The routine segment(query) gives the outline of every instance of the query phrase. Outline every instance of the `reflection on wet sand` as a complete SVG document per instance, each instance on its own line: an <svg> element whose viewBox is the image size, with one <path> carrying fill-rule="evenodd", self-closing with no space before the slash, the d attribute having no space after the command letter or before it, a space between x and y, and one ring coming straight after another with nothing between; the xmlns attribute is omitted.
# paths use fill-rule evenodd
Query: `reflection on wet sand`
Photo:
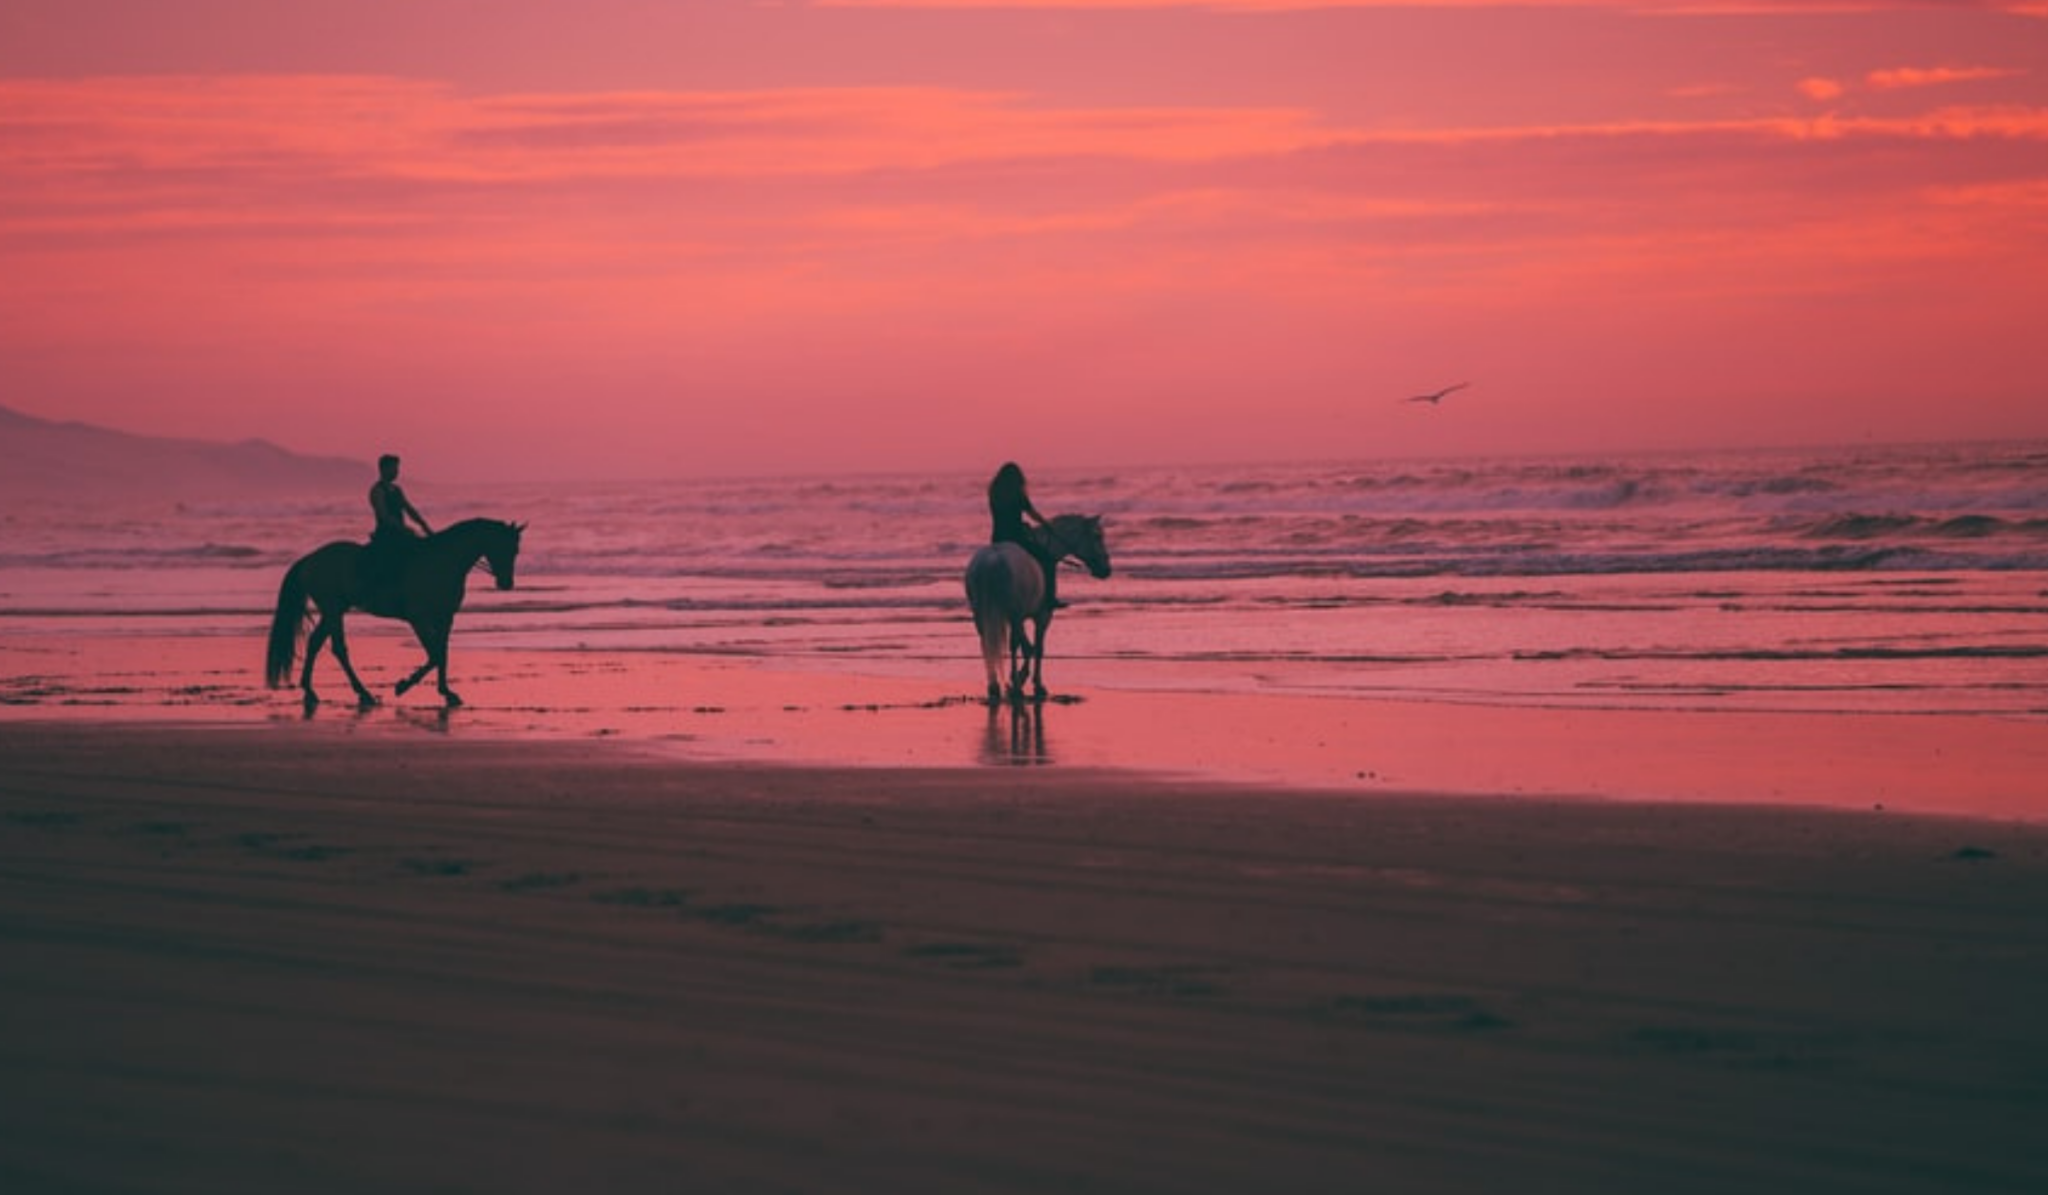
<svg viewBox="0 0 2048 1195"><path fill-rule="evenodd" d="M324 721L350 727L368 725L377 721L435 734L446 734L450 731L453 708L448 706L414 707L381 704L373 705L346 705L323 703L304 703L298 707L297 721L307 722ZM272 718L273 722L288 720L283 718Z"/></svg>
<svg viewBox="0 0 2048 1195"><path fill-rule="evenodd" d="M997 766L1026 766L1050 764L1053 760L1047 748L1044 720L1046 706L1042 704L1008 702L989 706L980 760L983 764Z"/></svg>
<svg viewBox="0 0 2048 1195"><path fill-rule="evenodd" d="M2048 745L2040 720L1947 715L1557 708L1291 695L1087 689L1057 694L1040 706L986 708L981 697L923 679L845 671L792 671L753 662L662 653L528 652L486 646L465 655L488 702L453 713L426 695L364 711L347 702L321 703L309 721L296 697L263 689L244 661L246 645L200 637L130 635L67 637L63 654L0 634L0 721L283 724L344 737L429 734L490 739L620 740L684 758L883 767L1056 765L1076 769L1112 768L1362 793L1387 791L1800 804L2041 820ZM1064 718L1057 753L1042 722L1057 707L1078 707ZM371 680L381 686L394 674L371 664ZM980 707L988 722L976 726L967 706Z"/></svg>
<svg viewBox="0 0 2048 1195"><path fill-rule="evenodd" d="M385 708L380 704L299 702L293 707L300 711L299 721L312 722L323 716L327 719L344 723L365 723L373 715Z"/></svg>
<svg viewBox="0 0 2048 1195"><path fill-rule="evenodd" d="M394 711L400 721L415 729L438 734L448 734L453 708L444 705L430 708L416 708L396 707Z"/></svg>

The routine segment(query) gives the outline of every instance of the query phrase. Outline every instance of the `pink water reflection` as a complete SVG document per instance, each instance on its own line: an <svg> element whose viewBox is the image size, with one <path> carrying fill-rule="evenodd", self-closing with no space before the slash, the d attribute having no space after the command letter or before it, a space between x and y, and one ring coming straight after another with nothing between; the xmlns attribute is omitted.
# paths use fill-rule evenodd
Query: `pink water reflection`
<svg viewBox="0 0 2048 1195"><path fill-rule="evenodd" d="M1203 781L1315 788L1337 793L1409 792L1777 803L2048 819L2048 719L2026 716L1591 709L1260 694L1197 693L1075 687L1044 707L988 709L964 683L789 670L755 659L722 659L664 653L470 649L455 654L453 680L471 704L451 713L422 693L362 713L352 708L338 674L322 674L329 699L309 721L342 733L487 735L617 739L685 759L912 767L1128 768ZM0 671L9 686L0 715L11 719L166 720L249 725L303 719L294 694L261 689L252 647L240 641L178 638L78 639L56 636L0 644ZM382 693L417 660L417 649L401 634L364 634L354 646L365 680Z"/></svg>

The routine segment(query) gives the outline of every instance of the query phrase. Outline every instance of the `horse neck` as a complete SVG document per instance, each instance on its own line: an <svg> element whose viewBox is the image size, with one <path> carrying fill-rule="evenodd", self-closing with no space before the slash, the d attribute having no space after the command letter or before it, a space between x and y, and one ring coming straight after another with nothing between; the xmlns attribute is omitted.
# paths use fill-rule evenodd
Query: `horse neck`
<svg viewBox="0 0 2048 1195"><path fill-rule="evenodd" d="M430 538L429 543L440 548L467 568L485 555L487 534L496 521L485 518L473 518L450 525Z"/></svg>
<svg viewBox="0 0 2048 1195"><path fill-rule="evenodd" d="M1078 515L1064 514L1052 517L1044 526L1033 529L1037 539L1055 562L1075 555L1074 545L1082 541L1081 529L1086 519Z"/></svg>

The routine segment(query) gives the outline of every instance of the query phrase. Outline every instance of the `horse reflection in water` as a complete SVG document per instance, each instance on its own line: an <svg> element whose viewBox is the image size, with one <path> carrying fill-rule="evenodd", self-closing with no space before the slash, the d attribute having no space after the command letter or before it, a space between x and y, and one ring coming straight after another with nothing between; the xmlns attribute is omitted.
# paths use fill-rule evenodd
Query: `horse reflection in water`
<svg viewBox="0 0 2048 1195"><path fill-rule="evenodd" d="M981 755L981 763L994 766L1030 766L1051 764L1054 760L1047 747L1044 717L1045 705L1037 703L992 703L988 709L988 717Z"/></svg>
<svg viewBox="0 0 2048 1195"><path fill-rule="evenodd" d="M990 703L1000 703L1006 694L1014 701L1022 701L1027 679L1032 700L1041 702L1048 696L1042 677L1045 638L1054 613L1044 602L1045 577L1034 557L1016 543L995 543L979 549L969 561L963 580L982 649ZM1107 579L1112 573L1100 517L1064 513L1031 530L1056 567L1069 556L1079 559L1097 579ZM1006 655L1009 668L1007 689L998 671Z"/></svg>

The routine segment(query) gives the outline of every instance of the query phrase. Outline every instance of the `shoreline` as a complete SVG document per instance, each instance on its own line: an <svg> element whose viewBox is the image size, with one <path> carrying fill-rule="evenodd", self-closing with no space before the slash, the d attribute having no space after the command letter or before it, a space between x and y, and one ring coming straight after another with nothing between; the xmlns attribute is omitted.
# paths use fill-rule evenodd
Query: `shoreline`
<svg viewBox="0 0 2048 1195"><path fill-rule="evenodd" d="M1072 686L1044 706L987 706L966 683L841 669L802 671L759 659L652 652L466 647L457 654L455 684L469 704L448 711L427 685L402 700L388 697L388 682L418 650L388 630L356 644L358 664L385 704L358 712L331 660L318 677L326 699L308 719L293 692L264 690L244 642L172 636L41 638L0 643L0 722L140 722L299 727L340 736L398 736L637 743L675 760L879 768L1122 769L1138 777L1362 796L1409 792L1687 804L1772 804L2048 821L2048 720L2002 714L1703 711L1569 707Z"/></svg>
<svg viewBox="0 0 2048 1195"><path fill-rule="evenodd" d="M634 742L329 733L326 726L212 728L0 721L0 941L11 963L0 1041L18 1114L0 1126L4 1172L26 1189L471 1190L643 1189L988 1191L1497 1190L2022 1190L2048 1181L2035 1130L2048 1076L2047 826L1805 808L1376 794L1356 799L1075 768L835 767L681 760Z"/></svg>

